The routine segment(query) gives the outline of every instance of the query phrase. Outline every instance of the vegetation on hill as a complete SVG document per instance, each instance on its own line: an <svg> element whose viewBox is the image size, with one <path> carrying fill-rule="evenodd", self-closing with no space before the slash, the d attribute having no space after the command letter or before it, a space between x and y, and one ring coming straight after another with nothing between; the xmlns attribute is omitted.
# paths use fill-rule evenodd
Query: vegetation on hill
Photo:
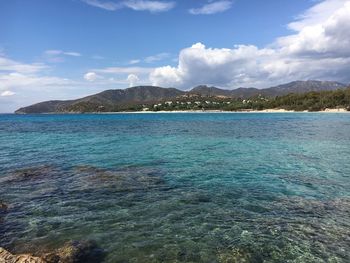
<svg viewBox="0 0 350 263"><path fill-rule="evenodd" d="M344 108L350 110L350 88L342 90L314 92L310 92L302 94L297 94L293 93L283 96L273 98L265 97L260 95L248 99L234 98L230 98L222 96L202 96L194 94L188 94L176 97L176 99L159 101L143 104L134 104L116 105L110 104L102 106L98 104L84 101L71 105L63 110L73 112L112 112L135 111L175 111L198 110L211 110L234 111L256 110L273 109L281 109L299 111L321 111L330 108Z"/></svg>
<svg viewBox="0 0 350 263"><path fill-rule="evenodd" d="M234 90L224 90L213 87L199 86L189 91L183 91L172 88L165 88L150 86L142 86L125 89L109 90L83 98L67 101L51 101L43 102L19 109L15 113L58 113L71 112L75 113L94 112L146 111L218 110L229 111L252 110L259 110L276 108L299 111L316 111L323 110L327 108L350 108L349 89L344 85L338 82L306 81L297 81L274 87L260 90L252 88L242 88Z"/></svg>
<svg viewBox="0 0 350 263"><path fill-rule="evenodd" d="M277 97L269 102L266 106L270 106L270 108L282 108L288 110L302 111L306 110L311 111L317 111L324 110L328 108L344 108L350 111L350 88L343 90L328 91L314 92L310 92L302 94L289 94L281 97Z"/></svg>
<svg viewBox="0 0 350 263"><path fill-rule="evenodd" d="M170 101L164 101L159 103L135 106L125 109L126 110L164 111L185 110L213 110L234 111L253 110L276 109L276 108L281 109L299 111L321 111L330 108L344 108L350 111L350 88L342 90L314 92L310 92L302 94L290 94L273 98L258 96L248 99L236 99L221 97L184 96Z"/></svg>

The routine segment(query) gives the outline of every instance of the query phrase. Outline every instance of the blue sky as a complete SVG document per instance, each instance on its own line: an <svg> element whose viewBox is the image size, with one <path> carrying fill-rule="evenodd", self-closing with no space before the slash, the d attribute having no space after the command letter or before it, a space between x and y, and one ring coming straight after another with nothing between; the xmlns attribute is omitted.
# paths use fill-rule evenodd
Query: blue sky
<svg viewBox="0 0 350 263"><path fill-rule="evenodd" d="M214 47L231 47L235 44L253 44L261 47L271 42L274 38L289 33L286 25L304 10L312 5L312 1L292 0L281 1L273 0L237 0L232 3L232 7L224 12L211 15L191 15L188 10L204 5L207 1L193 0L176 1L175 7L168 11L152 13L148 11L136 11L126 8L114 11L110 11L95 7L78 0L5 0L0 3L0 18L1 46L11 58L27 62L46 62L43 53L47 50L58 50L78 52L83 56L73 59L68 59L64 65L58 65L56 70L62 74L70 76L95 66L112 65L124 66L127 62L169 52L170 56L165 58L166 62L171 63L181 49L194 43L201 42ZM93 61L92 56L99 56L104 57L104 61Z"/></svg>
<svg viewBox="0 0 350 263"><path fill-rule="evenodd" d="M111 88L126 88L132 85L150 84L187 89L199 84L208 84L226 88L248 87L253 86L262 88L296 79L323 78L342 81L349 81L343 68L347 65L349 56L346 47L349 39L330 30L323 30L332 27L330 18L338 19L346 27L348 20L342 21L349 13L349 0L327 0L323 1L305 0L213 0L209 1L201 0L165 1L136 0L3 0L0 3L0 95L0 112L13 111L16 107L47 99L63 99L74 98ZM330 64L338 67L332 72L320 68L323 64L320 58L326 56ZM322 75L314 72L302 72L309 67L324 70ZM332 44L327 40L326 32L331 32ZM343 47L342 56L333 53Z"/></svg>

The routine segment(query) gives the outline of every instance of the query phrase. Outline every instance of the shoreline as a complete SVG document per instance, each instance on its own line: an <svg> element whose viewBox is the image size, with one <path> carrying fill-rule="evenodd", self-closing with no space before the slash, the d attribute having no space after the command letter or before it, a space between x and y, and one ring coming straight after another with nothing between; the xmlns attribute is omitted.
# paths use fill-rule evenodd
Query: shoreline
<svg viewBox="0 0 350 263"><path fill-rule="evenodd" d="M112 114L153 114L158 113L162 114L167 113L235 113L233 114L240 113L350 113L350 112L344 108L331 108L320 111L300 111L280 109L275 109L253 110L248 109L236 111L214 110L185 110L163 111L130 111L108 112L63 112L41 113L0 113L4 115L10 114L19 115L26 115L37 114L48 115L63 114L61 115L68 114L66 115L73 114L107 114L105 115Z"/></svg>
<svg viewBox="0 0 350 263"><path fill-rule="evenodd" d="M321 111L299 111L280 109L276 109L254 110L247 110L235 111L213 110L195 110L173 111L134 111L114 112L94 112L80 113L83 114L146 114L163 113L161 114L168 113L350 113L350 111L348 111L344 108L340 108L338 109L328 109ZM74 114L76 113L71 113Z"/></svg>

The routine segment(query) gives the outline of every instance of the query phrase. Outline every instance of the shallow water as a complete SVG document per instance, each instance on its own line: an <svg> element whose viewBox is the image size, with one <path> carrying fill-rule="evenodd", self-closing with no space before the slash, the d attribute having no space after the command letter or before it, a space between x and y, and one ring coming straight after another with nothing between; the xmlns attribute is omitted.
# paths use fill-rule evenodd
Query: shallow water
<svg viewBox="0 0 350 263"><path fill-rule="evenodd" d="M180 114L166 114L65 115L0 115L0 200L8 204L9 209L0 222L0 245L16 252L38 252L53 249L72 239L93 239L106 251L105 262L350 262L350 114L303 113L239 114Z"/></svg>

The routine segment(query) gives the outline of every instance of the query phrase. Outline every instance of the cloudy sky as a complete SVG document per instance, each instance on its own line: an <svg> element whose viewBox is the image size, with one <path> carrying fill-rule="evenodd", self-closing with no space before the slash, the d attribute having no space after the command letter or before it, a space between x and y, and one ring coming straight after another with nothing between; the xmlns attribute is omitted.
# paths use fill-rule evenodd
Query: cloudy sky
<svg viewBox="0 0 350 263"><path fill-rule="evenodd" d="M196 85L205 84L226 88L251 87L264 88L295 80L317 79L322 80L333 80L350 83L350 0L183 0L179 1L163 0L0 0L0 112L12 112L18 107L49 99L69 99L84 96L108 89L150 84L187 90Z"/></svg>

